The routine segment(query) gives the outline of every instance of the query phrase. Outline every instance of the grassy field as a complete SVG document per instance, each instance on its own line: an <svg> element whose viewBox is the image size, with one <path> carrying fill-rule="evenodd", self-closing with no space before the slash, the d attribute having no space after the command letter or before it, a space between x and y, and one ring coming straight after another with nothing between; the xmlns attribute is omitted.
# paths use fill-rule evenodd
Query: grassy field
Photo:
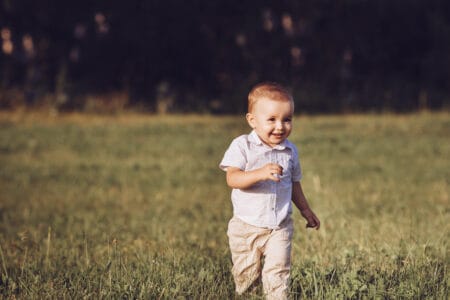
<svg viewBox="0 0 450 300"><path fill-rule="evenodd" d="M218 164L232 138L249 130L242 117L183 116L130 116L103 117L74 115L48 118L38 115L0 114L0 298L13 299L73 298L212 299L235 298L230 270L231 265L226 236L227 223L232 213L229 190ZM311 205L324 224L319 231L307 230L298 212L294 212L295 226L291 296L296 299L381 299L448 299L448 275L450 153L450 116L447 112L407 115L298 116L290 139L298 145L304 174L303 187ZM242 298L261 299L260 291Z"/></svg>

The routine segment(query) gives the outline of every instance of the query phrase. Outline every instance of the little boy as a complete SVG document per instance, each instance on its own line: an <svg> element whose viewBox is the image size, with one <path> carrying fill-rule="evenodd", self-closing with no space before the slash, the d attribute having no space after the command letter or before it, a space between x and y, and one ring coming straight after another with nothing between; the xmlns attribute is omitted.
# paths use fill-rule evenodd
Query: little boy
<svg viewBox="0 0 450 300"><path fill-rule="evenodd" d="M300 180L302 176L297 149L287 138L291 132L294 109L294 103L291 94L279 84L266 82L256 85L248 94L248 111L246 118L253 131L247 135L242 135L233 140L226 152L220 165L221 169L225 170L227 183L232 189L233 216L228 225L228 235L233 264L232 272L238 294L242 294L262 275L263 288L267 299L287 299L290 270L291 241L293 232L292 210L291 199L307 222L307 227L319 229L321 223L309 206L302 190ZM264 256L264 266L261 272L261 260Z"/></svg>

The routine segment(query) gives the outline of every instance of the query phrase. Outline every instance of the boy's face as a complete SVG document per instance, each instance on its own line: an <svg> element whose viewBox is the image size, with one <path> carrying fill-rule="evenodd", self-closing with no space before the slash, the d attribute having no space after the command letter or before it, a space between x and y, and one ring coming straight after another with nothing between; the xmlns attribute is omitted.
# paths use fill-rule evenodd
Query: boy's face
<svg viewBox="0 0 450 300"><path fill-rule="evenodd" d="M255 131L263 142L271 147L273 147L283 142L289 135L292 129L292 122L294 110L293 103L290 101L277 101L266 98L260 98L253 106L252 111L247 114L246 117L249 124Z"/></svg>

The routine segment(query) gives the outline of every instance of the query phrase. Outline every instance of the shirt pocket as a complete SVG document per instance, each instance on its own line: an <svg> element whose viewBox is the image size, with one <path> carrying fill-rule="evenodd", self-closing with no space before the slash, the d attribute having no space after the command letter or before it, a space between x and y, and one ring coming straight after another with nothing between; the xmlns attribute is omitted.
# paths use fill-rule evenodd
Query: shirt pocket
<svg viewBox="0 0 450 300"><path fill-rule="evenodd" d="M255 150L255 152L250 155L248 155L248 161L245 168L245 171L251 171L262 168L269 163L270 163L270 153L268 152L259 151ZM260 191L259 190L266 188L270 185L270 181L266 180L264 181L260 181L256 183L246 190Z"/></svg>
<svg viewBox="0 0 450 300"><path fill-rule="evenodd" d="M281 179L291 179L292 175L292 167L293 165L292 160L290 155L282 153L277 159L277 163L282 166L283 170L283 175L282 173Z"/></svg>

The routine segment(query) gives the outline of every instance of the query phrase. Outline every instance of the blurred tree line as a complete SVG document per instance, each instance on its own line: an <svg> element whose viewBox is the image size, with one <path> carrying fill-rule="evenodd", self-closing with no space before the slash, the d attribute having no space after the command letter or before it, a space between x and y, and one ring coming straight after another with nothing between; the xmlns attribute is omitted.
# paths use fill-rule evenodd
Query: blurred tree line
<svg viewBox="0 0 450 300"><path fill-rule="evenodd" d="M380 110L409 111L423 108L440 109L449 107L450 63L450 2L435 0L286 0L282 1L252 0L183 1L179 0L76 0L0 0L1 51L0 56L0 107L6 109L18 106L33 107L48 106L58 110L112 111L127 108L159 112L186 111L221 113L235 113L246 111L246 96L251 86L263 80L271 80L283 83L293 91L299 110L310 112L334 112Z"/></svg>

